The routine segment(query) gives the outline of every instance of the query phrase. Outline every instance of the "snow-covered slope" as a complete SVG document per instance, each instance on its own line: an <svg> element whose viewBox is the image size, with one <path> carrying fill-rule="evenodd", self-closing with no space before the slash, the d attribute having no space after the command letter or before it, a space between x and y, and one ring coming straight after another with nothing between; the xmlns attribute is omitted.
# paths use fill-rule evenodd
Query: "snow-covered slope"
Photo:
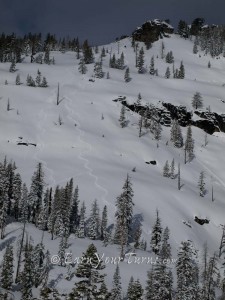
<svg viewBox="0 0 225 300"><path fill-rule="evenodd" d="M17 64L17 73L9 73L9 63L0 64L0 157L2 161L5 155L15 161L23 178L28 184L37 162L43 162L46 184L50 186L63 185L72 177L79 188L81 201L85 201L88 208L96 197L101 208L106 204L109 208L110 223L114 223L115 199L120 194L127 172L131 175L134 192L134 213L143 215L143 235L149 242L156 209L160 212L163 227L168 226L171 231L171 241L174 257L181 241L191 239L196 247L200 250L204 242L208 241L210 252L218 249L222 230L220 224L224 223L225 195L225 158L223 152L225 141L225 133L218 133L208 137L209 142L207 146L203 146L205 133L197 128L193 127L193 136L195 140L195 159L184 166L184 150L174 148L170 142L170 128L163 127L162 139L157 144L150 132L138 138L138 114L127 111L128 126L122 129L118 121L121 107L121 103L111 101L120 95L125 96L130 103L136 101L138 93L141 93L143 103L158 104L163 101L178 105L185 105L191 111L191 99L197 90L203 95L204 107L210 106L212 111L220 113L225 112L225 104L219 99L224 99L225 89L225 58L215 59L203 55L199 56L192 53L193 43L173 35L163 40L166 52L173 51L175 62L175 67L179 68L182 59L185 67L185 80L164 78L166 67L170 65L160 58L162 41L155 42L150 50L145 50L145 63L148 70L151 57L155 56L155 66L160 76L154 77L149 74L138 74L135 64L135 54L128 38L119 42L120 55L123 50L125 57L125 64L129 67L132 80L127 84L124 80L124 71L109 68L109 52L103 60L104 73L110 72L110 79L95 79L95 83L89 80L93 74L93 65L88 65L88 73L82 76L78 70L78 62L73 52L52 52L51 55L55 57L55 65L30 64L27 57L22 64ZM167 159L170 163L174 157L177 169L178 161L181 165L182 189L177 190L177 181L162 177L162 169ZM28 73L35 78L38 68L47 79L49 88L34 88L26 86L26 78ZM197 186L201 170L205 171L208 192L204 198L200 197ZM79 253L87 247L89 241L76 240L72 245L74 253L79 247ZM211 223L201 226L194 222L194 216L208 218ZM60 105L56 106L57 84L60 83L60 97L64 98ZM116 246L109 249L101 249L112 256L119 255ZM118 43L113 43L104 47L117 54ZM16 145L19 140L37 144L37 147ZM135 268L138 277L143 278L142 272L146 273L148 267ZM47 243L53 255L59 240L52 242ZM16 74L20 74L23 84L19 86L15 85ZM127 284L130 274L129 269L130 265L127 265L124 272ZM215 202L211 202L211 187L213 183ZM145 164L150 160L157 160L157 166ZM6 111L8 98L9 99L12 110ZM57 122L60 114L63 123L60 127ZM191 228L185 225L183 221L190 222ZM206 67L210 59L212 68ZM183 134L186 135L186 128L182 128ZM13 231L10 225L6 232ZM36 229L29 229L36 233L40 235ZM136 166L136 172L131 171ZM16 229L19 224L14 224ZM7 79L8 85L4 84Z"/></svg>

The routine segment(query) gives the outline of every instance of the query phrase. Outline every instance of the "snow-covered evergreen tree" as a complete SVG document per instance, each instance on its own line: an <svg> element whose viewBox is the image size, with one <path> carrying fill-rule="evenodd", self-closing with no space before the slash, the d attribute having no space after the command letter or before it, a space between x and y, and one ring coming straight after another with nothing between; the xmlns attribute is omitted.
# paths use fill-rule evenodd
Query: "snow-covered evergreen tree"
<svg viewBox="0 0 225 300"><path fill-rule="evenodd" d="M137 58L137 63L138 73L143 73L144 69L143 70L144 64L144 51L143 47L142 47L139 52L139 54Z"/></svg>
<svg viewBox="0 0 225 300"><path fill-rule="evenodd" d="M124 247L127 245L130 232L130 225L132 220L133 214L133 205L134 207L133 198L133 193L132 184L130 178L130 177L127 173L127 177L125 182L123 186L123 191L120 196L117 197L116 204L116 215L115 213L116 221L116 229L115 236L114 238L115 242L119 243L121 247L121 257L125 256L124 255Z"/></svg>
<svg viewBox="0 0 225 300"><path fill-rule="evenodd" d="M159 212L157 209L156 214L156 220L152 230L151 239L150 243L152 251L156 254L159 254L160 252L161 247L162 233L161 220L159 216Z"/></svg>
<svg viewBox="0 0 225 300"><path fill-rule="evenodd" d="M101 239L104 240L107 234L108 217L107 207L106 205L105 205L102 212L101 225Z"/></svg>
<svg viewBox="0 0 225 300"><path fill-rule="evenodd" d="M87 68L83 57L81 57L80 60L78 69L81 74L86 74L87 70Z"/></svg>
<svg viewBox="0 0 225 300"><path fill-rule="evenodd" d="M193 159L194 155L194 140L192 136L192 131L191 126L188 126L187 131L186 138L184 146L185 148L185 164L186 162L186 152L188 155L188 159L189 161Z"/></svg>
<svg viewBox="0 0 225 300"><path fill-rule="evenodd" d="M113 287L111 291L111 295L110 300L121 300L123 299L122 294L122 286L120 272L119 265L117 264L115 272L113 278Z"/></svg>
<svg viewBox="0 0 225 300"><path fill-rule="evenodd" d="M84 201L81 206L80 213L80 218L78 230L77 234L79 238L84 238L85 236L85 217L86 207Z"/></svg>
<svg viewBox="0 0 225 300"><path fill-rule="evenodd" d="M13 58L9 69L9 72L14 73L16 70L16 63L15 58Z"/></svg>
<svg viewBox="0 0 225 300"><path fill-rule="evenodd" d="M124 128L126 125L126 119L125 115L126 109L125 105L122 104L120 113L119 122L121 127Z"/></svg>
<svg viewBox="0 0 225 300"><path fill-rule="evenodd" d="M205 173L206 172L202 171L201 170L198 182L199 194L201 197L205 197L204 196L206 192L205 185Z"/></svg>
<svg viewBox="0 0 225 300"><path fill-rule="evenodd" d="M165 78L168 79L170 78L171 72L170 74L170 69L168 66L165 73Z"/></svg>
<svg viewBox="0 0 225 300"><path fill-rule="evenodd" d="M4 254L3 259L1 270L1 277L0 279L2 289L11 290L13 282L13 271L14 273L13 266L13 247L12 245L8 245Z"/></svg>
<svg viewBox="0 0 225 300"><path fill-rule="evenodd" d="M167 160L163 168L163 176L166 177L170 177L170 169L169 165L168 160Z"/></svg>
<svg viewBox="0 0 225 300"><path fill-rule="evenodd" d="M171 128L171 141L173 142L174 146L174 147L181 148L183 145L183 138L181 129L179 124L177 120L173 120Z"/></svg>
<svg viewBox="0 0 225 300"><path fill-rule="evenodd" d="M131 80L129 67L127 67L125 71L124 78L125 82L129 82Z"/></svg>
<svg viewBox="0 0 225 300"><path fill-rule="evenodd" d="M174 157L173 159L170 166L170 178L173 179L175 178L175 162Z"/></svg>
<svg viewBox="0 0 225 300"><path fill-rule="evenodd" d="M194 109L198 109L203 107L203 100L201 94L198 92L196 92L193 97L192 100L192 106Z"/></svg>
<svg viewBox="0 0 225 300"><path fill-rule="evenodd" d="M190 241L182 241L180 247L178 254L178 259L176 264L177 276L177 300L192 299L196 299L198 291L198 277L196 273L197 272L196 267L196 262L194 258L193 251Z"/></svg>
<svg viewBox="0 0 225 300"><path fill-rule="evenodd" d="M21 85L20 74L17 74L15 83L17 84L15 85Z"/></svg>
<svg viewBox="0 0 225 300"><path fill-rule="evenodd" d="M150 65L150 69L149 73L152 75L156 74L155 73L155 69L154 56L152 56L151 59Z"/></svg>

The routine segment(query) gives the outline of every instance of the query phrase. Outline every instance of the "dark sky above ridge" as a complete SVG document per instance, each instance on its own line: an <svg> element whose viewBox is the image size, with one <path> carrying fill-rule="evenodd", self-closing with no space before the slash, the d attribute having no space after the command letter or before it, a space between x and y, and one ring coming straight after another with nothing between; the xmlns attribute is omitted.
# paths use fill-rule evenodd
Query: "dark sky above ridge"
<svg viewBox="0 0 225 300"><path fill-rule="evenodd" d="M207 24L225 24L225 0L127 0L45 0L0 0L0 32L24 34L30 32L41 32L45 34L48 32L54 33L58 36L65 36L78 37L83 41L86 37L93 44L104 44L115 40L115 38L124 34L129 35L138 26L148 20L156 18L163 19L170 19L173 26L176 26L179 20L183 19L190 23L195 17L204 17Z"/></svg>

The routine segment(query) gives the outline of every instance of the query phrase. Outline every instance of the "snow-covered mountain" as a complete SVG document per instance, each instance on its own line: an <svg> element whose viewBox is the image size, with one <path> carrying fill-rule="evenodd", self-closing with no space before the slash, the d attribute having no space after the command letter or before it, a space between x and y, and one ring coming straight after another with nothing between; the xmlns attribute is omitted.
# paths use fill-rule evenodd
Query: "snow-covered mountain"
<svg viewBox="0 0 225 300"><path fill-rule="evenodd" d="M163 227L168 226L171 232L172 253L175 259L181 240L191 240L196 249L200 249L207 240L210 253L218 251L222 233L221 224L224 224L225 194L225 159L223 151L225 144L225 133L217 132L207 137L209 143L205 146L205 131L192 125L193 136L195 143L194 151L195 157L191 162L184 164L184 149L175 148L170 140L170 127L163 126L162 137L157 142L149 131L143 129L143 135L139 137L139 114L130 110L126 110L127 126L122 129L119 123L121 101L114 102L119 96L126 97L127 102L131 104L137 101L137 97L140 92L142 105L151 104L161 108L163 102L186 106L188 111L193 111L191 103L194 94L199 91L203 97L204 110L210 106L211 111L220 114L225 112L225 86L225 57L213 58L202 53L193 54L193 41L183 39L176 35L154 42L149 50L145 50L144 44L139 43L139 48L144 47L144 60L147 73L139 74L135 65L135 54L130 37L103 47L108 51L103 59L103 70L105 74L103 79L94 78L93 64L87 64L88 71L83 76L78 70L79 61L73 52L62 53L54 50L50 54L56 60L54 65L31 63L27 56L22 63L16 65L16 73L9 73L10 63L0 63L0 159L4 161L4 156L15 161L24 181L29 185L36 163L41 162L44 168L46 186L65 185L70 178L74 177L74 184L79 186L80 200L86 203L88 210L94 199L98 199L100 208L107 204L109 212L109 223L114 223L116 197L120 194L125 179L128 173L131 177L134 193L134 214L142 218L142 234L148 243L147 250L150 250L149 243L152 229L158 208ZM123 279L125 291L132 272L145 284L147 271L151 266L144 264L129 264L124 261L121 265L121 275ZM185 79L165 78L166 67L169 67L172 75L172 64L168 64L161 58L162 40L165 46L164 53L173 52L175 69L179 67L182 60L185 68ZM62 292L69 292L73 286L74 281L69 282L64 279L65 269L55 266L50 274L50 283ZM109 67L110 55L114 53L118 59L123 51L126 64L130 71L131 82L124 82L124 70L113 69ZM177 178L172 179L161 176L167 159L170 164L174 157L177 174L179 162L181 170L181 191L177 187ZM69 242L71 251L79 257L91 242L87 239L82 240L71 236ZM47 88L27 87L26 82L28 73L35 79L38 68L49 84ZM106 256L113 257L120 255L117 245L102 247L101 241L95 241L98 251ZM50 234L45 232L44 242L51 255L57 254L59 240L50 241ZM19 229L22 225L13 222L6 227L7 240L16 237L21 233ZM199 196L198 180L201 171L205 172L206 193L204 197ZM36 243L40 241L42 233L30 224L28 229ZM108 263L106 268L107 282L110 287L115 267ZM158 76L149 75L149 64L154 55L155 67L158 71ZM209 219L209 224L200 225L194 221L196 216L201 219ZM15 85L16 74L20 74L22 85ZM58 82L61 102L56 105ZM150 252L139 251L140 256L152 256ZM101 46L94 60L100 60ZM185 139L187 128L182 127L182 132ZM145 163L156 160L156 166ZM212 185L214 193L214 202L211 195ZM193 114L193 119L198 120L199 116ZM9 98L10 110L6 110ZM209 60L212 68L207 68ZM105 77L109 71L109 80ZM59 116L62 122L59 126ZM131 171L136 167L136 172Z"/></svg>

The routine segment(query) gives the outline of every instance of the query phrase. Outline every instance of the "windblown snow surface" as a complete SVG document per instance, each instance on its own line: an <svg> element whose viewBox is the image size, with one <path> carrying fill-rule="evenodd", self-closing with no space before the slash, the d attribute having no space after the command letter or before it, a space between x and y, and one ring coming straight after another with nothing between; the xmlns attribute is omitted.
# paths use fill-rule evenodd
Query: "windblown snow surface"
<svg viewBox="0 0 225 300"><path fill-rule="evenodd" d="M116 197L120 194L128 172L131 177L134 193L134 214L142 220L143 237L148 241L148 252L137 250L137 257L155 257L150 251L149 243L157 208L164 228L168 226L171 232L170 242L175 259L181 240L191 240L196 248L201 250L206 240L211 253L218 249L222 232L221 226L224 222L225 200L225 158L224 153L225 133L217 133L208 137L208 145L204 146L205 132L193 126L193 135L195 142L195 158L190 163L184 164L184 150L174 148L170 140L170 128L163 126L162 139L157 143L148 131L139 139L138 134L138 114L126 110L126 116L129 121L127 127L121 128L118 121L122 104L111 101L119 96L126 96L129 103L136 101L139 92L142 96L142 102L158 105L163 101L185 106L192 111L191 100L196 91L200 92L204 100L204 109L210 105L212 112L225 113L225 105L222 101L225 97L225 58L213 59L211 57L192 53L193 42L171 34L171 38L164 39L165 53L172 50L175 58L175 67L179 68L182 59L185 67L185 80L164 78L166 67L170 65L160 58L162 40L155 42L150 50L145 50L145 65L148 70L152 54L155 58L155 66L158 70L158 77L148 74L138 74L135 64L135 55L129 38L120 41L118 54L118 43L113 43L104 47L119 57L123 50L125 57L125 64L129 67L132 80L127 84L124 80L124 71L109 68L109 52L103 60L103 70L110 73L110 79L95 79L95 83L88 80L93 76L93 64L89 65L87 74L81 75L78 70L78 61L74 52L50 52L55 59L55 65L50 65L30 63L29 56L19 65L15 73L9 73L9 63L0 63L0 157L2 161L5 155L15 161L24 181L29 185L31 176L38 162L42 163L44 167L46 186L64 185L73 176L75 185L79 185L80 201L86 201L88 215L92 200L97 199L101 209L107 204L109 213L109 224L114 223L115 205ZM72 235L69 239L69 248L75 257L81 256L91 242L96 244L100 256L118 257L120 253L118 246L114 245L103 247L100 241L91 241L87 239L78 239ZM130 263L126 260L119 265L125 293L131 274L145 285L147 271L151 269L151 264ZM75 277L70 281L65 280L66 268L54 266L50 273L49 283L51 287L56 287L61 292L68 292L74 287ZM167 159L170 163L174 157L177 166L180 161L182 187L179 192L176 181L162 176L162 170ZM10 223L6 229L6 238L0 244L1 250L0 257L3 257L6 241L16 243L16 239L21 233L22 223ZM26 87L26 78L29 73L35 79L38 68L47 79L49 87L45 88ZM51 241L49 233L45 232L44 238L45 250L49 249L52 255L57 254L59 239ZM204 198L199 196L198 182L200 171L205 171L207 193ZM31 235L35 243L40 242L43 233L31 225L27 225L27 230ZM111 287L115 264L108 263L105 270L107 274L106 283ZM202 226L193 221L195 216L210 219L209 223ZM60 96L63 100L57 107L56 100L58 82L60 86ZM17 141L36 143L37 146L18 146ZM16 74L20 74L22 85L15 85ZM145 164L150 160L157 160L157 166ZM215 201L211 202L211 188L213 184ZM9 98L12 110L7 111L7 102ZM60 114L63 124L59 127L58 120ZM186 128L182 128L184 139L186 134ZM100 56L100 52L96 55L96 61ZM211 60L211 68L206 67ZM135 166L137 172L131 172ZM184 222L190 223L190 228ZM18 298L20 293L15 291Z"/></svg>

